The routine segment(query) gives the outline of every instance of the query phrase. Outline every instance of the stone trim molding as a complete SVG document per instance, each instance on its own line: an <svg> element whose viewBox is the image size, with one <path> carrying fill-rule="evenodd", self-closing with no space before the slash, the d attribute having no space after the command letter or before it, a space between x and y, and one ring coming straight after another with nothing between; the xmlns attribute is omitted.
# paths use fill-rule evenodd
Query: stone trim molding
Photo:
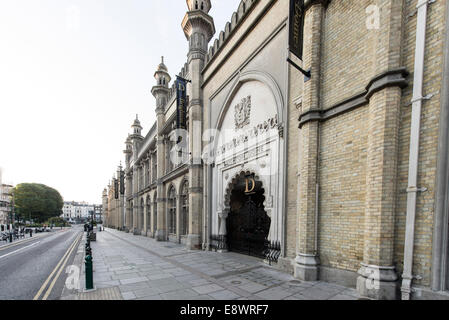
<svg viewBox="0 0 449 320"><path fill-rule="evenodd" d="M305 0L304 3L304 12L305 12L309 9L314 5L320 4L324 6L324 8L328 8L326 7L330 4L331 0Z"/></svg>
<svg viewBox="0 0 449 320"><path fill-rule="evenodd" d="M189 192L190 193L203 193L203 188L201 187L190 187L188 188Z"/></svg>
<svg viewBox="0 0 449 320"><path fill-rule="evenodd" d="M162 184L172 180L178 177L187 173L188 172L188 168L186 164L184 164L173 171L167 174L161 178L162 182Z"/></svg>
<svg viewBox="0 0 449 320"><path fill-rule="evenodd" d="M390 70L373 78L368 84L365 91L352 97L325 110L315 109L309 110L300 115L299 120L299 129L308 122L313 121L318 121L323 122L365 105L369 103L369 101L373 94L388 87L399 87L402 89L408 85L406 78L409 74L405 68L400 68L398 69Z"/></svg>
<svg viewBox="0 0 449 320"><path fill-rule="evenodd" d="M176 120L176 112L175 112L170 115L170 116L165 122L163 126L159 132L160 136L162 134L168 134L172 131L172 127Z"/></svg>
<svg viewBox="0 0 449 320"><path fill-rule="evenodd" d="M203 104L203 103L202 99L192 99L190 102L189 107L197 105L202 106Z"/></svg>

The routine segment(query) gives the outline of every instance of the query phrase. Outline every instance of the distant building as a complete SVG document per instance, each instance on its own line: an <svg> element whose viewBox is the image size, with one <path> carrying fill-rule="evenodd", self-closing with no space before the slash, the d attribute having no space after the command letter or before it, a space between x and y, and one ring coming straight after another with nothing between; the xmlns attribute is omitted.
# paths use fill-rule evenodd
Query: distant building
<svg viewBox="0 0 449 320"><path fill-rule="evenodd" d="M13 186L11 185L5 184L1 184L1 181L0 184L0 224L6 224L8 223L8 219L11 209L12 196L12 192Z"/></svg>
<svg viewBox="0 0 449 320"><path fill-rule="evenodd" d="M63 210L63 214L60 216L65 220L71 222L83 221L90 217L95 210L96 205L90 204L86 202L79 202L72 201L68 202L64 202Z"/></svg>
<svg viewBox="0 0 449 320"><path fill-rule="evenodd" d="M102 220L102 205L94 205L94 209L95 219L96 222L101 222Z"/></svg>
<svg viewBox="0 0 449 320"><path fill-rule="evenodd" d="M14 186L11 184L4 184L2 178L2 170L0 167L0 224L3 225L8 223L8 220L9 214L11 210L12 194L12 190Z"/></svg>

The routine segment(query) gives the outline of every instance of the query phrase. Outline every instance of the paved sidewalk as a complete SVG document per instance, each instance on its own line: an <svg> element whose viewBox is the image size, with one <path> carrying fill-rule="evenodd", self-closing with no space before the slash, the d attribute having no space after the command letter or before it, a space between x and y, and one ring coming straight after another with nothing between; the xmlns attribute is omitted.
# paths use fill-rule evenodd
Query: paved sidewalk
<svg viewBox="0 0 449 320"><path fill-rule="evenodd" d="M89 292L81 292L84 285L84 268L82 268L80 282L80 292L66 290L61 299L90 300L251 300L357 300L359 297L355 289L322 282L304 282L296 280L290 275L277 270L265 264L259 259L230 252L222 253L199 251L188 251L181 245L168 242L158 242L151 238L137 236L107 228L105 232L97 232L97 242L91 242L94 266L94 284L97 290ZM74 263L82 264L84 245L82 240Z"/></svg>

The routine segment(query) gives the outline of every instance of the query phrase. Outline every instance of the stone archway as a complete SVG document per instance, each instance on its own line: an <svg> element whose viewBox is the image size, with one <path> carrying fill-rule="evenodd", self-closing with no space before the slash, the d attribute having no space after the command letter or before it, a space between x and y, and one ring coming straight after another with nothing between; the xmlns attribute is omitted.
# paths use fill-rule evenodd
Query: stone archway
<svg viewBox="0 0 449 320"><path fill-rule="evenodd" d="M265 209L265 191L263 182L255 173L248 171L242 171L233 178L229 183L225 193L225 210L221 214L220 236L222 236L228 250L262 258L265 258L265 251L270 230L271 223L271 219Z"/></svg>

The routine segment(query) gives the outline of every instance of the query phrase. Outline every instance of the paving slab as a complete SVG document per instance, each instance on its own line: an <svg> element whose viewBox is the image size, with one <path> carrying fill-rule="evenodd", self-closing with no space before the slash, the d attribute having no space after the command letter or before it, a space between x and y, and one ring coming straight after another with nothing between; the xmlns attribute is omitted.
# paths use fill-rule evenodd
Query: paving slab
<svg viewBox="0 0 449 320"><path fill-rule="evenodd" d="M206 285L194 287L192 289L196 291L197 293L202 294L208 294L214 292L220 291L224 289L224 288L215 284L208 284L210 285Z"/></svg>
<svg viewBox="0 0 449 320"><path fill-rule="evenodd" d="M216 300L235 300L239 298L241 298L241 296L231 291L227 290L221 290L223 291L219 291L207 294L211 297Z"/></svg>

